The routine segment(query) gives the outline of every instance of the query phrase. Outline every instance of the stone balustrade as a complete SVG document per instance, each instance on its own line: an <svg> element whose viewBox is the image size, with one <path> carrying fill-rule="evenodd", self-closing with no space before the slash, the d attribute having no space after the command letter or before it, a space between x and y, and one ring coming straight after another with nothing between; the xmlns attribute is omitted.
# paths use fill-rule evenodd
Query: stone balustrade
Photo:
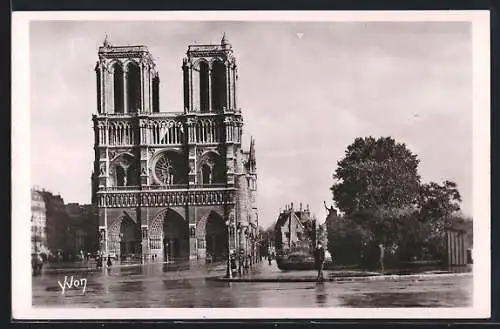
<svg viewBox="0 0 500 329"><path fill-rule="evenodd" d="M174 190L152 191L141 191L137 190L123 191L117 191L112 193L102 192L97 194L98 207L137 207L141 206L158 207L197 205L220 205L233 204L235 201L235 193L236 189L232 188L212 188L214 189L191 190Z"/></svg>

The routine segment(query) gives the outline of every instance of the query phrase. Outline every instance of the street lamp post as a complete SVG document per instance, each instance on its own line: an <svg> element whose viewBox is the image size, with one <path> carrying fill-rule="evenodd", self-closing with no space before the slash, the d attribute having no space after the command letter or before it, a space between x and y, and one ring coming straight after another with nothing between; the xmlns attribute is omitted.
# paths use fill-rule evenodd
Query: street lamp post
<svg viewBox="0 0 500 329"><path fill-rule="evenodd" d="M242 228L241 227L241 223L238 223L236 227L236 234L238 238L237 243L237 247L236 245L237 251L237 255L238 269L238 273L240 277L242 273L242 267L241 269L242 264L242 260L240 244L242 243L241 240L241 236L240 236Z"/></svg>
<svg viewBox="0 0 500 329"><path fill-rule="evenodd" d="M123 243L123 236L124 236L122 232L120 232L119 235L120 241L119 258L118 258L120 262L123 260L124 260L124 254L127 255L127 248L126 244ZM108 254L109 256L109 253Z"/></svg>
<svg viewBox="0 0 500 329"><path fill-rule="evenodd" d="M227 249L228 253L227 264L226 277L228 278L232 278L231 260L230 243L231 221L227 219L226 224L228 236L228 245Z"/></svg>
<svg viewBox="0 0 500 329"><path fill-rule="evenodd" d="M248 228L246 228L244 232L245 236L245 260L248 256Z"/></svg>

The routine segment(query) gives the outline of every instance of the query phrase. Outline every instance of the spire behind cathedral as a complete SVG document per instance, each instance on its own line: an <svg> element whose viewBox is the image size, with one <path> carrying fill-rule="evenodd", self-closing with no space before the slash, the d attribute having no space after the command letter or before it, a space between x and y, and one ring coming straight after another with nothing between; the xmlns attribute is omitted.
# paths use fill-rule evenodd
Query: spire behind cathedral
<svg viewBox="0 0 500 329"><path fill-rule="evenodd" d="M223 36L221 40L221 45L224 45L222 46L230 44L226 37L226 33L224 31Z"/></svg>
<svg viewBox="0 0 500 329"><path fill-rule="evenodd" d="M103 46L106 47L111 47L111 45L109 41L109 37L107 33L105 34L105 38L103 42Z"/></svg>

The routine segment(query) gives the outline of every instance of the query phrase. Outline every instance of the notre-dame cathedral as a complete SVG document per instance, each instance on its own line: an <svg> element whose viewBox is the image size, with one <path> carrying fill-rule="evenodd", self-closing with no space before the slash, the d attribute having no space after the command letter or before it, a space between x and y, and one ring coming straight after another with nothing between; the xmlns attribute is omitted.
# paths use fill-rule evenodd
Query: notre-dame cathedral
<svg viewBox="0 0 500 329"><path fill-rule="evenodd" d="M257 179L254 142L252 138L248 150L242 150L243 119L237 96L238 77L237 66L232 47L224 35L219 45L189 45L182 63L184 110L177 112L161 112L159 90L160 78L151 53L146 46L114 46L106 39L98 51L98 60L95 68L97 88L97 113L93 115L95 161L92 177L92 202L97 207L99 216L100 250L106 255L116 256L122 260L141 260L156 259L164 261L185 260L223 260L231 249L255 256L258 230L258 217L256 203Z"/></svg>

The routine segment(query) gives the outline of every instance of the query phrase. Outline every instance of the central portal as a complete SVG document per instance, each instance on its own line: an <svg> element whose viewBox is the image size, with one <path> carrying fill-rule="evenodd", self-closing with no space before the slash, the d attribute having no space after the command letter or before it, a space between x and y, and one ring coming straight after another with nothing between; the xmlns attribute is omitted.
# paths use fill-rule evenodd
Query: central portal
<svg viewBox="0 0 500 329"><path fill-rule="evenodd" d="M189 227L185 220L176 212L170 209L165 214L163 229L163 252L164 260L168 261L189 260Z"/></svg>
<svg viewBox="0 0 500 329"><path fill-rule="evenodd" d="M150 247L151 255L159 260L171 262L172 261L189 260L189 225L179 213L169 208L165 211L159 214L155 219L151 228L150 241Z"/></svg>

